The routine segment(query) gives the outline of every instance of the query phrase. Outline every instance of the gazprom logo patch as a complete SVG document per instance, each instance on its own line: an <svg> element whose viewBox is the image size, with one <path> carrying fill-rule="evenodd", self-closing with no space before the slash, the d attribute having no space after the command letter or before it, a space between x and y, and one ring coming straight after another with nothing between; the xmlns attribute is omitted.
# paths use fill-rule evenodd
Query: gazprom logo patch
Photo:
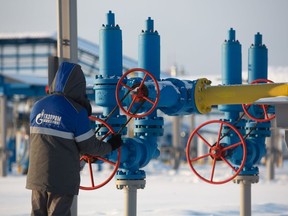
<svg viewBox="0 0 288 216"><path fill-rule="evenodd" d="M45 113L45 112L44 108L41 113L37 114L36 119L36 123L39 125L43 123L50 124L60 125L61 121L61 116L54 115Z"/></svg>

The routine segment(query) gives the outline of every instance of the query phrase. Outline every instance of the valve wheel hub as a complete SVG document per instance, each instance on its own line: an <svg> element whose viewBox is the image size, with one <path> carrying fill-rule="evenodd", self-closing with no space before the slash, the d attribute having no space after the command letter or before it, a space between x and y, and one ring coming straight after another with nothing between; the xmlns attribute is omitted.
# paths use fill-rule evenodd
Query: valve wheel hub
<svg viewBox="0 0 288 216"><path fill-rule="evenodd" d="M145 101L145 97L148 97L149 94L148 89L145 85L140 86L140 82L139 84L136 84L132 86L133 90L131 91L131 95L133 99L134 100L136 101L134 102L141 102Z"/></svg>
<svg viewBox="0 0 288 216"><path fill-rule="evenodd" d="M225 156L221 154L225 153L221 150L224 148L220 145L218 146L214 146L210 149L210 153L212 158L218 160L216 159L221 159L221 156Z"/></svg>

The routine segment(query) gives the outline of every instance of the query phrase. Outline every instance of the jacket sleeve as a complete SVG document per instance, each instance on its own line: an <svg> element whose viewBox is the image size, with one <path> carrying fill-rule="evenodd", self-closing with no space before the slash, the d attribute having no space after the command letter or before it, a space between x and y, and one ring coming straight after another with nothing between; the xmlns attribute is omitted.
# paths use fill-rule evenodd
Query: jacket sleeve
<svg viewBox="0 0 288 216"><path fill-rule="evenodd" d="M83 109L79 114L75 134L75 139L80 153L83 154L87 154L97 156L102 156L111 152L112 148L111 144L97 139L92 128L91 127L91 122L88 117L87 114L86 110Z"/></svg>
<svg viewBox="0 0 288 216"><path fill-rule="evenodd" d="M111 152L112 151L112 147L110 143L104 142L99 140L95 137L94 132L92 132L93 134L91 137L85 140L78 142L77 143L79 151L82 154L87 154L97 156L102 156L107 154Z"/></svg>

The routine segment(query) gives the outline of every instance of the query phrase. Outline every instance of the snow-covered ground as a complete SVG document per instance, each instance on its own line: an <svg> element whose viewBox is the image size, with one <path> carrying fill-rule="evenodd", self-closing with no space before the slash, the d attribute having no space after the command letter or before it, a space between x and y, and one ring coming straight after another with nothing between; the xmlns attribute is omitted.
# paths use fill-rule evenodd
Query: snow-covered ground
<svg viewBox="0 0 288 216"><path fill-rule="evenodd" d="M190 170L186 164L182 164L180 168L177 172L173 171L169 166L164 165L158 161L153 161L145 168L147 176L145 189L139 189L137 192L137 215L140 216L199 216L230 216L239 215L240 197L240 186L231 182L221 185L213 185L200 181ZM260 165L260 182L252 185L252 216L288 216L288 161L285 161L284 165L276 169L275 180L271 181L265 180L266 174L266 168ZM124 214L124 191L116 189L114 178L107 185L97 190L91 191L80 191L78 198L78 216L100 216L107 215L111 216L115 215L120 216ZM6 177L0 179L0 216L25 216L29 215L30 209L30 191L25 189L25 184L26 176L14 175L11 174ZM211 167L206 164L208 172ZM106 170L101 173L105 174Z"/></svg>

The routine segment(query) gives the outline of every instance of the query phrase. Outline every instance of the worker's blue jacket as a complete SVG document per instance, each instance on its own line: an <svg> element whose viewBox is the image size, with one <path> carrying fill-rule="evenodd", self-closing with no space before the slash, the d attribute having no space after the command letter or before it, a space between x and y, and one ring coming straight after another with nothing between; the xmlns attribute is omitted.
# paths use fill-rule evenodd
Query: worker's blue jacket
<svg viewBox="0 0 288 216"><path fill-rule="evenodd" d="M86 97L86 83L84 75L79 65L65 62L60 65L60 67L49 89L49 95L36 102L32 109L30 116L30 159L28 171L26 188L36 190L51 192L61 194L78 194L80 182L80 154L86 154L102 156L112 151L111 144L100 141L95 137L94 132L91 128L91 123L88 117L88 113L91 109L90 104Z"/></svg>

